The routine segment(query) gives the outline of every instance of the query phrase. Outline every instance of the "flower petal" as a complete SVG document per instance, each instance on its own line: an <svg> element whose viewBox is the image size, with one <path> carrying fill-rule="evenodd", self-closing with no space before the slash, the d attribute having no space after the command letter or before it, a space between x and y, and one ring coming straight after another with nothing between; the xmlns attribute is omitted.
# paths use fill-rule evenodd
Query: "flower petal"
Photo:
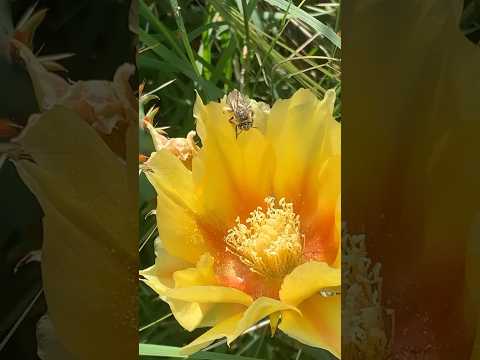
<svg viewBox="0 0 480 360"><path fill-rule="evenodd" d="M287 311L293 311L300 315L300 311L292 306L271 298L262 297L255 300L244 313L242 317L239 321L235 329L227 338L228 345L249 328L264 318L277 313Z"/></svg>
<svg viewBox="0 0 480 360"><path fill-rule="evenodd" d="M336 209L335 214L335 227L336 243L339 244L336 257L334 263L331 265L336 268L340 268L342 259L342 255L341 236L341 195L339 195L337 201Z"/></svg>
<svg viewBox="0 0 480 360"><path fill-rule="evenodd" d="M279 329L288 335L307 345L326 349L339 358L341 357L341 296L324 297L317 295L305 301L298 307L302 315L292 311L288 311L283 313Z"/></svg>
<svg viewBox="0 0 480 360"><path fill-rule="evenodd" d="M243 162L242 176L238 180L239 186L242 190L243 200L245 202L240 204L239 215L247 215L255 206L264 205L264 198L272 193L272 181L276 164L276 160L274 154L274 150L272 146L261 132L255 129L252 129L247 132L240 135L237 142L242 154Z"/></svg>
<svg viewBox="0 0 480 360"><path fill-rule="evenodd" d="M210 344L214 341L223 337L229 336L235 329L239 320L241 319L243 313L239 313L229 318L228 318L209 330L189 344L185 346L180 350L183 355L190 355L204 348Z"/></svg>
<svg viewBox="0 0 480 360"><path fill-rule="evenodd" d="M304 192L305 179L311 174L317 174L325 159L339 152L339 124L333 119L332 114L335 97L333 90L326 93L324 99L320 102L311 91L302 89L296 92L291 99L277 101L272 108L267 126L267 138L274 144L276 158L281 160L282 166L277 168L274 179L275 192L278 197L282 196L299 203Z"/></svg>
<svg viewBox="0 0 480 360"><path fill-rule="evenodd" d="M160 295L165 295L167 289L174 286L173 274L178 271L187 268L191 264L183 260L174 257L168 254L165 250L160 248L156 250L156 257L154 265L144 270L140 271L140 275L145 278L141 280Z"/></svg>
<svg viewBox="0 0 480 360"><path fill-rule="evenodd" d="M140 275L144 277L143 281L155 291L159 294L162 299L169 304L172 312L177 321L186 329L191 331L198 327L214 325L226 318L243 310L246 306L235 303L229 303L228 299L224 298L225 303L210 301L196 301L198 299L169 296L173 286L189 289L207 288L209 286L199 286L204 285L215 284L215 279L213 275L213 258L207 253L203 254L197 263L196 268L191 268L189 263L173 257L169 255L162 248L156 250L157 256L155 265L140 272Z"/></svg>
<svg viewBox="0 0 480 360"><path fill-rule="evenodd" d="M339 200L341 189L341 163L340 156L330 156L323 164L318 173L313 176L308 180L304 190L306 199L303 203L303 207L300 211L300 215L302 220L302 228L306 236L305 243L305 258L313 260L322 261L332 264L337 257L340 247L340 213Z"/></svg>
<svg viewBox="0 0 480 360"><path fill-rule="evenodd" d="M210 223L213 223L214 227L220 227L227 222L231 222L236 215L235 205L239 191L236 187L235 179L239 179L241 174L240 167L242 160L240 150L236 141L234 129L228 120L228 115L224 112L222 103L211 102L205 106L198 95L193 112L197 122L196 130L202 141L202 148L192 164L195 183L204 217L208 214Z"/></svg>
<svg viewBox="0 0 480 360"><path fill-rule="evenodd" d="M280 300L288 304L296 306L320 291L321 289L326 288L338 287L341 283L341 269L331 267L326 264L327 263L311 261L303 264L294 269L290 274L285 277L279 293Z"/></svg>
<svg viewBox="0 0 480 360"><path fill-rule="evenodd" d="M197 222L194 210L195 205L195 201L192 176L190 171L184 166L180 160L168 151L164 149L153 154L146 164L147 170L145 173L157 192L157 217L158 229L160 237L166 250L172 255L195 264L201 255L207 251Z"/></svg>
<svg viewBox="0 0 480 360"><path fill-rule="evenodd" d="M298 309L274 299L264 297L258 299L253 303L249 307L246 311L235 315L219 324L183 348L182 353L186 355L196 352L207 346L213 341L222 337L227 337L227 343L230 344L232 342L246 330L263 318L268 317L269 315L284 311L300 313Z"/></svg>
<svg viewBox="0 0 480 360"><path fill-rule="evenodd" d="M147 171L145 173L147 177L158 193L163 193L177 203L185 207L193 210L195 202L193 181L191 171L188 170L178 158L165 149L163 149L152 154L146 164Z"/></svg>
<svg viewBox="0 0 480 360"><path fill-rule="evenodd" d="M205 285L209 285L216 284L215 274L213 268L214 261L213 257L209 254L205 252L200 258L197 264L196 268L188 268L181 270L179 270L173 273L173 277L175 284L175 288L188 287L192 286Z"/></svg>
<svg viewBox="0 0 480 360"><path fill-rule="evenodd" d="M166 298L166 302L168 303L175 318L182 327L188 331L192 331L197 328L214 326L229 317L245 310L245 306L238 304L216 303L202 303L178 300L169 298Z"/></svg>
<svg viewBox="0 0 480 360"><path fill-rule="evenodd" d="M192 165L196 195L199 200L199 215L207 226L217 231L216 236L209 237L222 239L228 228L232 227L237 216L247 215L252 209L262 204L264 199L271 191L271 180L273 176L274 162L274 156L273 149L263 134L259 130L254 128L242 132L235 138L235 127L228 121L229 115L224 110L224 103L211 103L204 105L198 97L195 107L195 116L197 120L197 131L202 140L203 146L194 160Z"/></svg>
<svg viewBox="0 0 480 360"><path fill-rule="evenodd" d="M191 210L180 205L167 196L163 193L159 192L157 198L157 210L156 215L159 235L167 252L172 255L189 262L193 264L197 262L201 255L207 251L201 231L194 215Z"/></svg>
<svg viewBox="0 0 480 360"><path fill-rule="evenodd" d="M302 223L302 230L305 235L305 260L325 261L330 264L334 263L338 253L340 244L336 228L336 209L338 198L340 194L340 125L332 116L335 95L334 91L328 91L322 101L318 100L312 92L305 90L298 90L291 99L279 101L274 105L271 111L267 129L267 138L274 144L276 160L282 165L276 168L273 179L274 192L277 198L284 197L293 202L296 212L300 215Z"/></svg>
<svg viewBox="0 0 480 360"><path fill-rule="evenodd" d="M190 302L175 300L166 299L165 301L169 304L171 311L175 318L182 327L188 331L192 331L199 327L210 307L210 304L202 304Z"/></svg>
<svg viewBox="0 0 480 360"><path fill-rule="evenodd" d="M259 102L252 100L251 101L251 105L252 109L254 112L254 116L253 123L254 127L258 129L263 133L265 134L267 126L268 114L269 116L270 109L269 105L263 102Z"/></svg>
<svg viewBox="0 0 480 360"><path fill-rule="evenodd" d="M206 303L227 303L240 304L248 306L252 303L252 298L248 295L236 289L219 286L192 286L181 288L169 289L166 294L169 299L173 299L191 302Z"/></svg>

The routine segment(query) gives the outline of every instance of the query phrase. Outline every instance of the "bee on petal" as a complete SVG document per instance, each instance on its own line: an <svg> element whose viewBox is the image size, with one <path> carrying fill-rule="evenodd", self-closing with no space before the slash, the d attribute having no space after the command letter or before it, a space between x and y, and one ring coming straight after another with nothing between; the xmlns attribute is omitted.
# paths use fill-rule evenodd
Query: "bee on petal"
<svg viewBox="0 0 480 360"><path fill-rule="evenodd" d="M252 108L250 99L246 96L242 95L238 90L235 89L227 95L226 101L226 105L224 109L226 112L230 113L231 117L229 118L229 122L235 126L235 130L236 138L242 131L246 131L253 127L253 119L254 113Z"/></svg>

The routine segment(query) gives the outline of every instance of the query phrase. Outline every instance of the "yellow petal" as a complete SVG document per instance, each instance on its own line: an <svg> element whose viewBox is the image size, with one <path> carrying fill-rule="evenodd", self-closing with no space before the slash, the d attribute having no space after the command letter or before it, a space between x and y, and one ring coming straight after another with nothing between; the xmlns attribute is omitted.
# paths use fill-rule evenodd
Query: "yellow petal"
<svg viewBox="0 0 480 360"><path fill-rule="evenodd" d="M180 258L193 264L197 262L200 256L207 251L201 231L194 215L191 210L180 205L160 191L157 196L157 210L156 215L159 235L167 252L173 256Z"/></svg>
<svg viewBox="0 0 480 360"><path fill-rule="evenodd" d="M341 190L341 163L340 156L332 156L325 160L318 173L313 173L306 177L306 181L304 189L304 195L305 201L302 201L300 212L303 230L306 237L305 242L305 250L306 258L318 261L323 261L329 264L333 264L338 256L340 249L340 204L339 202Z"/></svg>
<svg viewBox="0 0 480 360"><path fill-rule="evenodd" d="M342 259L342 258L341 252L342 254L341 238L341 195L339 195L337 201L336 209L335 214L335 224L336 230L335 228L336 236L336 242L339 244L338 249L337 255L334 262L332 266L336 268L340 268Z"/></svg>
<svg viewBox="0 0 480 360"><path fill-rule="evenodd" d="M196 268L188 268L176 271L173 275L173 277L175 284L175 288L188 287L192 286L205 285L212 285L216 284L215 274L213 269L214 261L213 257L209 254L205 252L200 258L197 264Z"/></svg>
<svg viewBox="0 0 480 360"><path fill-rule="evenodd" d="M190 355L204 348L216 340L225 337L229 336L235 329L239 320L241 319L243 313L240 313L228 318L209 330L189 344L183 347L181 351L182 355Z"/></svg>
<svg viewBox="0 0 480 360"><path fill-rule="evenodd" d="M273 337L275 335L279 322L281 318L281 313L279 312L275 312L268 317L270 317L270 321L271 335Z"/></svg>
<svg viewBox="0 0 480 360"><path fill-rule="evenodd" d="M252 128L239 134L235 139L235 128L228 120L229 116L224 111L222 103L211 103L204 105L198 98L195 107L195 116L197 120L197 131L202 140L203 146L194 160L192 166L196 193L199 200L202 219L223 234L232 226L236 217L245 215L262 203L264 198L271 192L271 180L273 176L274 160L273 149L259 129Z"/></svg>
<svg viewBox="0 0 480 360"><path fill-rule="evenodd" d="M146 164L147 171L145 173L148 179L154 187L157 193L162 193L176 203L193 211L195 208L194 188L192 174L183 164L179 159L167 150L163 149L152 154Z"/></svg>
<svg viewBox="0 0 480 360"><path fill-rule="evenodd" d="M197 121L197 132L202 141L203 146L209 144L227 149L231 145L235 144L235 133L233 125L229 121L229 114L224 109L225 105L218 102L210 102L206 106L198 95L196 101L194 108L194 116ZM224 140L224 144L219 140ZM228 151L226 156L229 156Z"/></svg>
<svg viewBox="0 0 480 360"><path fill-rule="evenodd" d="M309 184L315 184L315 189L308 189L310 194L318 199L316 211L316 215L322 216L322 212L329 212L336 209L339 196L341 192L341 160L340 156L332 156L326 159L319 171L311 181Z"/></svg>
<svg viewBox="0 0 480 360"><path fill-rule="evenodd" d="M274 144L276 158L281 160L281 165L277 169L274 180L275 193L279 196L284 196L291 200L299 200L303 193L304 179L312 172L316 174L326 158L339 153L339 124L333 119L332 114L335 98L335 94L332 90L327 92L324 99L320 102L311 91L302 89L296 92L291 99L277 101L272 108L267 125L267 138Z"/></svg>
<svg viewBox="0 0 480 360"><path fill-rule="evenodd" d="M232 303L205 303L186 301L165 297L164 299L169 305L173 315L180 325L187 330L192 331L197 328L214 326L229 317L245 310L245 305Z"/></svg>
<svg viewBox="0 0 480 360"><path fill-rule="evenodd" d="M206 312L208 312L210 305L208 304L202 304L183 301L166 299L165 301L169 304L171 310L173 315L180 325L186 330L191 331L199 327L204 317Z"/></svg>
<svg viewBox="0 0 480 360"><path fill-rule="evenodd" d="M256 207L264 204L265 197L271 194L273 190L273 179L276 163L273 148L262 133L256 129L252 129L247 132L241 134L237 141L242 157L241 178L237 179L238 187L242 192L237 204L237 215L242 217L247 215Z"/></svg>
<svg viewBox="0 0 480 360"><path fill-rule="evenodd" d="M155 265L140 272L140 275L144 277L143 281L161 296L162 300L168 303L175 318L186 330L191 331L198 327L215 325L220 321L230 316L243 310L245 307L241 305L226 303L203 303L190 299L186 300L168 296L169 292L173 286L190 288L194 286L203 285L214 284L215 280L213 276L213 258L208 254L203 254L198 261L196 268L191 268L189 263L171 256L161 248L157 250L157 256Z"/></svg>
<svg viewBox="0 0 480 360"><path fill-rule="evenodd" d="M202 147L197 157L193 160L192 167L196 189L204 216L209 215L209 220L214 226L219 227L235 218L236 214L235 205L239 193L235 179L239 178L241 174L239 165L242 161L240 150L236 141L233 127L228 121L228 116L224 113L222 104L212 102L205 106L198 96L194 110L194 115L197 120L197 132L202 141Z"/></svg>
<svg viewBox="0 0 480 360"><path fill-rule="evenodd" d="M272 314L282 311L295 312L299 315L299 311L293 307L282 303L276 300L268 298L259 298L244 312L236 315L220 323L195 340L191 343L184 347L182 353L186 355L196 352L207 346L215 340L226 336L228 345L245 331L260 320Z"/></svg>
<svg viewBox="0 0 480 360"><path fill-rule="evenodd" d="M279 327L281 331L303 343L311 346L326 349L340 359L341 347L341 296L324 297L317 295L305 301L298 307L302 315L292 311L284 312Z"/></svg>
<svg viewBox="0 0 480 360"><path fill-rule="evenodd" d="M229 303L246 305L250 305L252 302L252 298L248 295L241 291L236 289L218 286L193 286L189 287L171 289L167 291L166 295L169 299L173 299L192 302L205 303Z"/></svg>
<svg viewBox="0 0 480 360"><path fill-rule="evenodd" d="M331 267L326 264L327 263L311 261L301 265L294 269L290 274L286 276L282 284L279 294L281 301L296 306L320 291L321 289L326 288L338 287L341 283L341 269Z"/></svg>
<svg viewBox="0 0 480 360"><path fill-rule="evenodd" d="M170 255L163 249L157 249L156 254L155 264L147 269L140 271L140 275L145 278L141 281L143 281L156 292L160 295L164 296L168 288L174 287L173 274L178 271L186 268L190 266L190 263L174 257Z"/></svg>
<svg viewBox="0 0 480 360"><path fill-rule="evenodd" d="M203 238L196 220L194 211L195 203L192 176L190 171L183 165L181 161L167 150L163 150L154 153L146 164L147 168L146 174L149 180L155 188L157 192L157 219L159 235L166 250L172 255L195 264L201 255L206 252Z"/></svg>
<svg viewBox="0 0 480 360"><path fill-rule="evenodd" d="M270 110L270 108L268 104L251 100L251 105L254 112L253 126L258 129L263 133L265 134L266 133L268 117Z"/></svg>
<svg viewBox="0 0 480 360"><path fill-rule="evenodd" d="M227 336L228 345L248 329L259 321L271 315L279 312L288 311L292 311L300 314L299 310L292 306L281 302L277 300L265 297L262 297L255 300L248 308L244 313L242 317L238 322L237 326L233 332Z"/></svg>
<svg viewBox="0 0 480 360"><path fill-rule="evenodd" d="M204 312L203 318L197 327L210 327L215 326L226 319L232 316L241 312L245 311L246 306L239 304L228 304L216 303L214 304L200 304L203 305L208 306L208 310Z"/></svg>

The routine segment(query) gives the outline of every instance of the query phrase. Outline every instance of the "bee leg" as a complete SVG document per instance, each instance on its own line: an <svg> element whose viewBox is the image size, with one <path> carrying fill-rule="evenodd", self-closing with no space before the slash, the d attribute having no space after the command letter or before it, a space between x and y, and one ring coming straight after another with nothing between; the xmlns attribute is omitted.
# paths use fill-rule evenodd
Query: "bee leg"
<svg viewBox="0 0 480 360"><path fill-rule="evenodd" d="M238 130L238 126L235 126L235 135L236 139L238 139L239 131Z"/></svg>

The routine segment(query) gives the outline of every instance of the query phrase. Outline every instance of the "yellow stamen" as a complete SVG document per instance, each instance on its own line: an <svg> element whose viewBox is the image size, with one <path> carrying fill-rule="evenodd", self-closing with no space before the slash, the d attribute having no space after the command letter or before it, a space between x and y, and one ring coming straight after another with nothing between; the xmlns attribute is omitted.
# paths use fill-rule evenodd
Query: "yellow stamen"
<svg viewBox="0 0 480 360"><path fill-rule="evenodd" d="M243 263L249 266L251 270L269 278L281 278L289 273L300 264L304 241L304 236L300 232L300 217L294 213L293 204L287 203L283 197L278 203L278 208L274 197L268 197L264 200L267 205L266 211L259 207L250 213L250 217L246 221L246 225L241 223L239 218L236 219L236 226L229 230L225 238L227 250L237 255Z"/></svg>

